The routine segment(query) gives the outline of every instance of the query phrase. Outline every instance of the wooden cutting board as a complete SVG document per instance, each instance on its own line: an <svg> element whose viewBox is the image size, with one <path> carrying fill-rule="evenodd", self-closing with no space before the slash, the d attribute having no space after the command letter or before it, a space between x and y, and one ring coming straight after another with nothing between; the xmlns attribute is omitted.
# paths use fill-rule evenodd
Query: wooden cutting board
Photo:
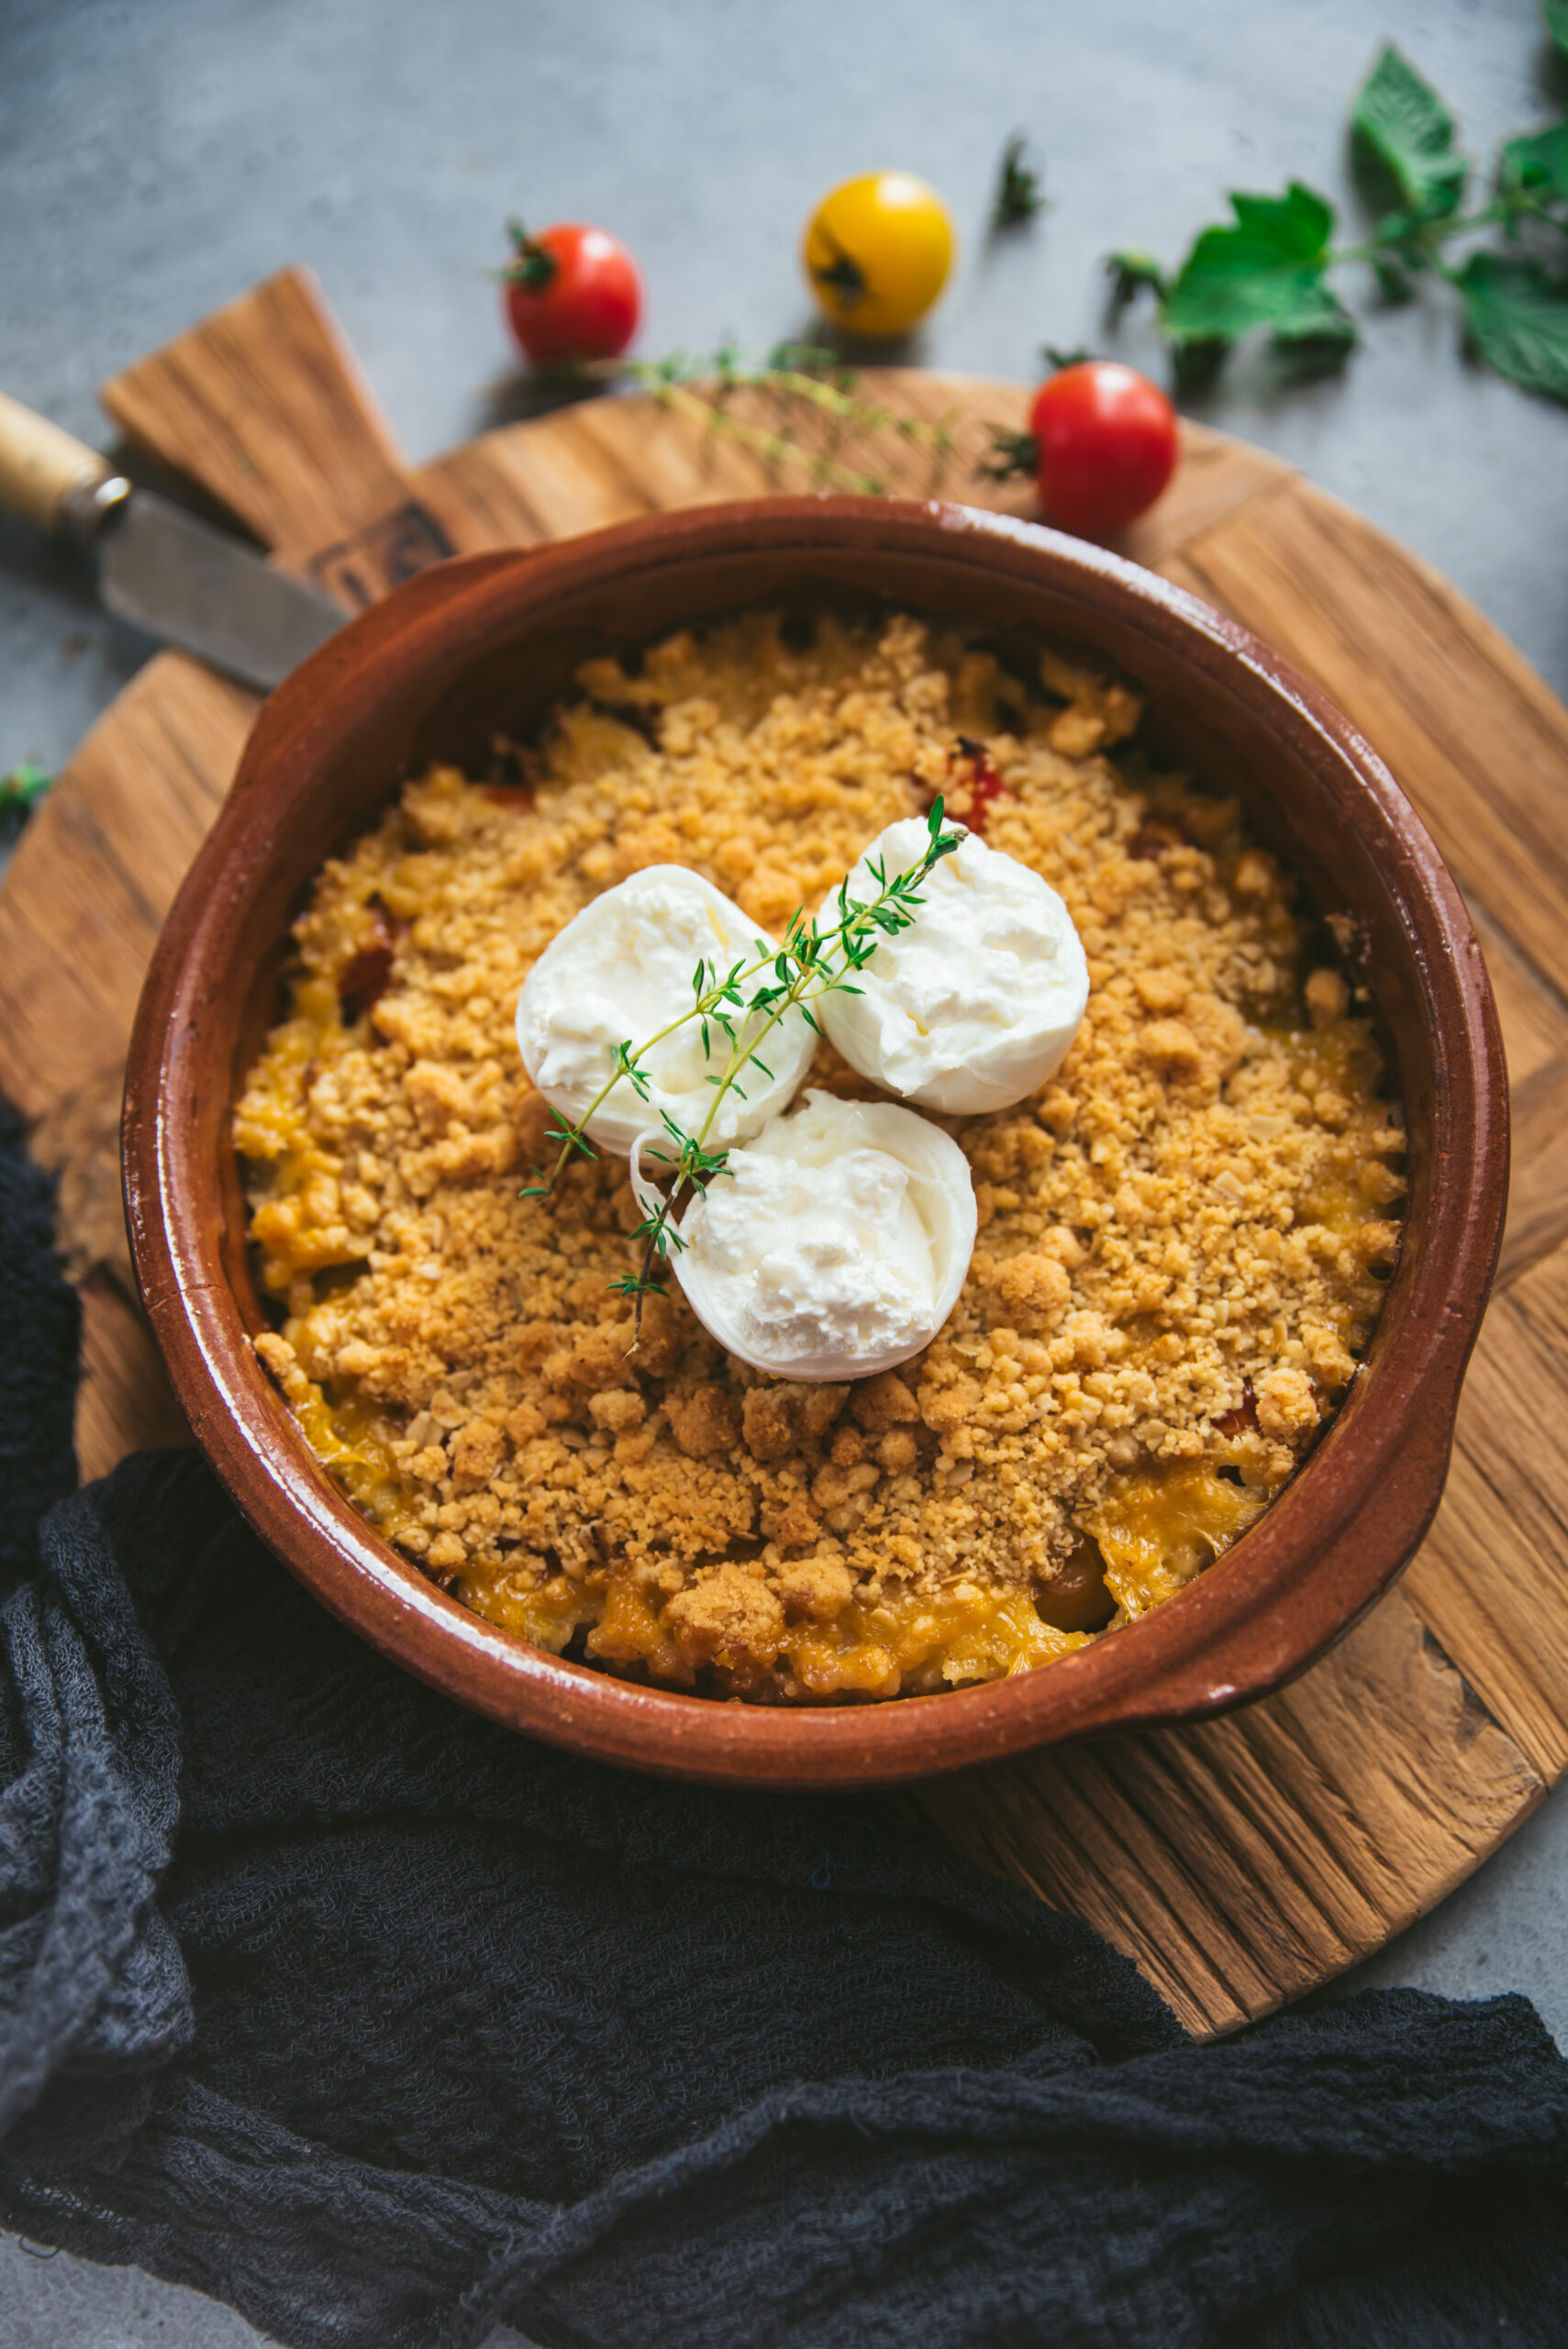
<svg viewBox="0 0 1568 2349"><path fill-rule="evenodd" d="M1220 2033L1318 1986L1377 1948L1451 1890L1540 1802L1568 1765L1568 1158L1556 1145L1568 1119L1568 714L1520 657L1439 576L1274 458L1189 425L1176 484L1126 551L1239 618L1323 685L1380 750L1430 825L1471 898L1498 994L1514 1086L1516 1174L1503 1269L1466 1391L1449 1492L1434 1531L1397 1590L1337 1650L1284 1693L1219 1721L1024 1759L923 1790L926 1807L958 1847L1089 1920L1131 1954L1194 2032ZM737 403L742 431L716 432L651 398L594 399L484 436L417 473L407 468L311 280L288 270L106 384L103 403L128 437L195 481L287 564L353 607L450 551L544 541L651 510L803 485L803 474L767 448L778 417L759 394ZM86 1310L78 1452L90 1476L140 1443L186 1440L136 1305L119 1214L117 1122L122 1059L140 980L164 912L230 781L257 700L180 654L152 659L89 735L26 833L0 891L0 1085L34 1121L35 1152L61 1171L61 1227ZM992 495L974 471L991 422L1022 422L1021 385L891 372L865 385L896 415L951 428L945 455L918 440L840 454L902 490L1030 511L1028 493Z"/></svg>

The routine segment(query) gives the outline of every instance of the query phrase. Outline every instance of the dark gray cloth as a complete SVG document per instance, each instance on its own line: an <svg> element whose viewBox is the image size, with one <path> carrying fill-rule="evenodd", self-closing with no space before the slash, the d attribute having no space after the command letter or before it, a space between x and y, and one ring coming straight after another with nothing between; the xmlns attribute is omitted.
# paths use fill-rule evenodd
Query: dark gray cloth
<svg viewBox="0 0 1568 2349"><path fill-rule="evenodd" d="M20 1119L0 1100L0 1310L6 1325L0 1331L0 1594L24 1570L36 1564L38 1524L51 1503L72 1492L77 1481L72 1436L80 1323L80 1304L54 1262L51 1205L48 1183L24 1155Z"/></svg>
<svg viewBox="0 0 1568 2349"><path fill-rule="evenodd" d="M317 1608L244 1529L195 1454L145 1454L55 1508L0 1620L0 2220L31 2237L197 2286L298 2349L414 2349L479 2342L503 2318L551 2349L1106 2344L1106 2349L1459 2349L1482 2341L1557 2347L1568 2333L1568 2072L1528 2003L1381 1993L1196 2047L1130 1966L1086 1929L959 1862L891 1798L759 1798L667 1787L570 1760L477 1720L377 1660ZM44 1258L42 1198L13 1150L5 1163L0 1372L14 1520L65 1483L74 1321Z"/></svg>

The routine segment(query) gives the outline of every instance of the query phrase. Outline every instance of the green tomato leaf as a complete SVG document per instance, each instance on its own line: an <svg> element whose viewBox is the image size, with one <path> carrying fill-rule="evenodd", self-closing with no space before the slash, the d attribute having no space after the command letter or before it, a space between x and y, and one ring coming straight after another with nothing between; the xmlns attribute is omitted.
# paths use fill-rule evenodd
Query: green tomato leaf
<svg viewBox="0 0 1568 2349"><path fill-rule="evenodd" d="M1506 142L1499 157L1498 185L1505 195L1529 191L1554 200L1568 200L1568 120L1537 133L1521 136Z"/></svg>
<svg viewBox="0 0 1568 2349"><path fill-rule="evenodd" d="M1544 27L1548 34L1560 50L1568 54L1568 0L1541 0L1541 11Z"/></svg>
<svg viewBox="0 0 1568 2349"><path fill-rule="evenodd" d="M1404 206L1418 222L1445 217L1456 209L1462 195L1468 166L1455 145L1455 124L1443 102L1394 46L1386 45L1358 95L1351 116L1352 137L1367 149L1394 182Z"/></svg>
<svg viewBox="0 0 1568 2349"><path fill-rule="evenodd" d="M1553 277L1537 262L1477 251L1452 280L1461 295L1469 331L1482 357L1494 369L1527 389L1568 403L1568 277Z"/></svg>
<svg viewBox="0 0 1568 2349"><path fill-rule="evenodd" d="M1322 259L1334 228L1334 212L1327 199L1300 182L1292 182L1284 197L1256 196L1232 192L1230 200L1242 231L1272 241L1282 250L1305 259Z"/></svg>
<svg viewBox="0 0 1568 2349"><path fill-rule="evenodd" d="M1268 327L1282 341L1318 340L1348 348L1356 336L1353 323L1324 280L1335 215L1326 200L1303 184L1294 181L1283 197L1231 194L1236 225L1208 228L1198 236L1162 306L1162 325L1176 342L1207 344L1232 341L1254 327Z"/></svg>

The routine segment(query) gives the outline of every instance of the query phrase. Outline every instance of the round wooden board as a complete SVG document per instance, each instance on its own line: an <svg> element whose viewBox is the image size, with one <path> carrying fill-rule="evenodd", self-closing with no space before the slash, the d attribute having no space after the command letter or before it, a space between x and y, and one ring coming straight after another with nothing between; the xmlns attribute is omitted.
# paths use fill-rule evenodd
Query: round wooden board
<svg viewBox="0 0 1568 2349"><path fill-rule="evenodd" d="M1553 1143L1568 1110L1568 854L1559 824L1568 785L1568 714L1519 657L1444 581L1278 461L1213 432L1185 426L1178 481L1125 551L1241 619L1324 686L1381 751L1438 836L1483 928L1514 1076L1516 1168L1502 1275L1466 1389L1450 1489L1434 1531L1396 1593L1295 1687L1228 1720L1026 1759L925 1788L922 1800L954 1844L1090 1921L1132 1955L1194 2032L1222 2032L1318 1986L1377 1948L1460 1882L1541 1798L1568 1765L1568 1179ZM124 431L226 504L276 555L354 606L444 553L556 538L650 510L803 485L760 448L777 418L756 395L737 405L745 433L717 432L649 399L597 399L489 434L417 473L406 467L309 278L288 270L106 385L104 403ZM0 893L0 1085L32 1119L35 1154L60 1171L61 1233L85 1303L78 1448L84 1475L101 1474L130 1448L184 1437L135 1303L119 1212L117 1119L121 1063L139 983L163 914L230 781L257 700L178 653L151 660L86 740L23 839ZM988 495L975 472L991 424L1022 421L1021 385L891 372L866 384L892 412L950 431L945 453L920 440L837 452L899 490L1030 512L1028 495Z"/></svg>

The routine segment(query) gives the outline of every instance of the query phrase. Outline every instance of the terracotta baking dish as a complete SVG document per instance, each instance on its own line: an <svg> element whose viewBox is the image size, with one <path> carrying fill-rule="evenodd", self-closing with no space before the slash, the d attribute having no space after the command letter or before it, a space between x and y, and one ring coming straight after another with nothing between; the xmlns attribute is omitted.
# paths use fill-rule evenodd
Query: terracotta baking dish
<svg viewBox="0 0 1568 2349"><path fill-rule="evenodd" d="M462 1702L531 1735L606 1760L680 1776L784 1786L893 1783L1118 1727L1191 1720L1267 1692L1304 1667L1374 1602L1414 1552L1440 1497L1463 1369L1481 1319L1502 1226L1508 1166L1505 1068L1488 980L1458 891L1423 827L1373 752L1323 697L1241 629L1156 577L1092 546L992 516L940 506L802 497L660 515L542 551L503 552L441 563L352 623L266 703L228 800L172 910L142 995L129 1061L124 1126L128 1212L141 1295L196 1440L257 1531L329 1609L384 1654ZM263 1321L250 1280L228 1112L239 1081L272 1016L286 927L319 863L430 755L479 759L496 727L525 735L566 687L578 660L756 602L789 608L883 604L979 623L994 642L1085 647L1143 685L1157 749L1248 800L1255 828L1301 876L1320 914L1347 914L1407 1108L1412 1174L1405 1248L1368 1360L1348 1401L1291 1487L1225 1558L1151 1618L1049 1668L982 1687L876 1704L792 1710L709 1700L635 1685L535 1650L468 1612L382 1542L319 1469L248 1343Z"/></svg>

